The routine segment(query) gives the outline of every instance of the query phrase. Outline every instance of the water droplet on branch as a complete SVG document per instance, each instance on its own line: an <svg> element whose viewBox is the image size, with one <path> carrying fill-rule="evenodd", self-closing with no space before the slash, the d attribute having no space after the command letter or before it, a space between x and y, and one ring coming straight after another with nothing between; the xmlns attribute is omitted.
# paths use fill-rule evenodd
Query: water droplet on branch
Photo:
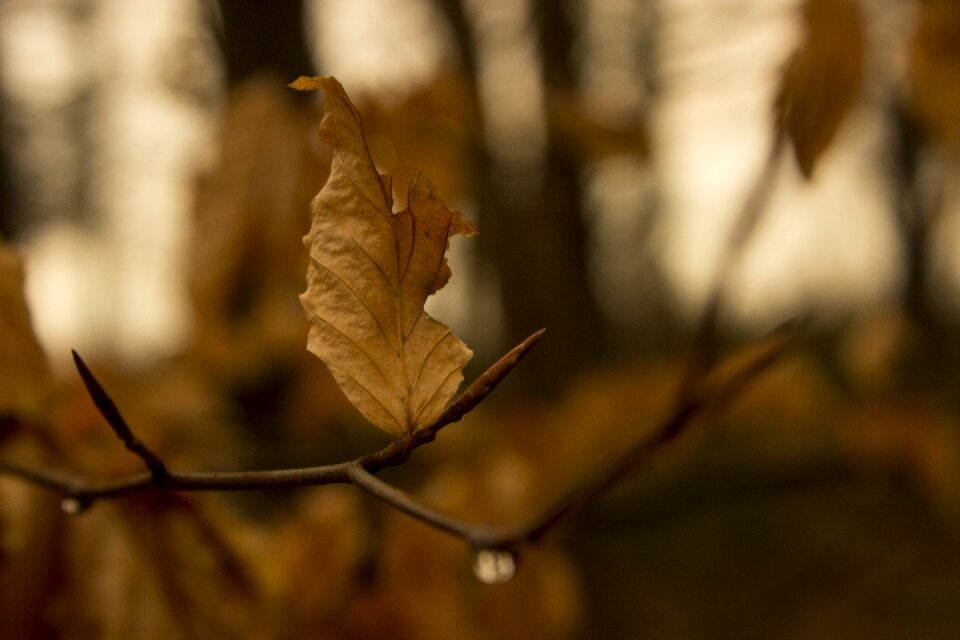
<svg viewBox="0 0 960 640"><path fill-rule="evenodd" d="M62 499L60 506L63 512L69 515L78 515L84 512L91 506L92 502L90 499L76 497L74 496L67 496Z"/></svg>
<svg viewBox="0 0 960 640"><path fill-rule="evenodd" d="M475 553L473 561L473 569L475 577L484 584L503 584L513 578L517 570L518 558L514 552L506 550L480 549Z"/></svg>

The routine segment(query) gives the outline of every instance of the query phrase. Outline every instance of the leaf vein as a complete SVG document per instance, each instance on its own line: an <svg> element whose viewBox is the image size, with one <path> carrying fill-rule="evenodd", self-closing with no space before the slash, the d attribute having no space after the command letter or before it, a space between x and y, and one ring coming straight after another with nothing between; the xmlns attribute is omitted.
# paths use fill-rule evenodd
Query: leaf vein
<svg viewBox="0 0 960 640"><path fill-rule="evenodd" d="M412 388L417 388L419 387L423 372L427 363L436 350L439 345L445 340L447 336L452 334L450 327L444 327L445 331L430 349L421 361L417 374L417 376ZM421 316L423 315L421 311Z"/></svg>
<svg viewBox="0 0 960 640"><path fill-rule="evenodd" d="M311 318L321 322L340 335L347 341L358 349L358 351L366 357L373 365L376 370L391 389L395 388L388 377L381 369L373 355L367 352L362 345L354 340L340 329L335 326L331 321L324 317L315 313L311 313Z"/></svg>
<svg viewBox="0 0 960 640"><path fill-rule="evenodd" d="M396 296L400 295L394 285L394 284L378 262L360 241L349 232L335 215L331 215L330 218L334 225L374 264L378 271L386 282L392 293ZM361 189L353 177L348 175L347 180L356 192L382 215L384 215L381 209L383 205L379 205L365 193ZM386 217L392 228L392 213L388 213L383 217Z"/></svg>
<svg viewBox="0 0 960 640"><path fill-rule="evenodd" d="M393 419L400 429L407 428L403 424L383 402L356 378L345 368L328 363L329 367L337 370L344 376L348 378L354 382L360 390L364 392L389 415Z"/></svg>
<svg viewBox="0 0 960 640"><path fill-rule="evenodd" d="M429 398L418 410L413 420L413 424L416 425L424 411L429 407L438 394L444 387L448 380L452 377L460 373L459 369L454 367L435 389Z"/></svg>
<svg viewBox="0 0 960 640"><path fill-rule="evenodd" d="M364 308L373 319L380 333L389 345L391 344L390 338L386 333L376 313L371 309L360 295L334 270L326 265L314 259L314 264L328 272L344 285L347 290Z"/></svg>

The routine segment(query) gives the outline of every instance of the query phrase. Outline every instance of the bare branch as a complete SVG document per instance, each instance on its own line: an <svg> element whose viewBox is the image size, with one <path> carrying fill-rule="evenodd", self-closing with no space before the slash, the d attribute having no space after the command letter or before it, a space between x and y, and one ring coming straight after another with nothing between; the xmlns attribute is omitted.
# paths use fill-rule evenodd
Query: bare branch
<svg viewBox="0 0 960 640"><path fill-rule="evenodd" d="M348 464L347 473L350 482L370 495L395 508L438 529L466 539L470 537L471 526L435 509L426 506L418 502L408 494L381 480L366 470L360 463Z"/></svg>
<svg viewBox="0 0 960 640"><path fill-rule="evenodd" d="M527 532L525 527L509 526L500 527L466 522L436 509L424 505L405 492L381 480L367 471L360 464L352 464L347 467L350 482L367 493L398 510L411 516L438 530L446 532L464 540L476 549L517 549L527 540Z"/></svg>
<svg viewBox="0 0 960 640"><path fill-rule="evenodd" d="M779 330L770 338L770 343L737 368L733 373L712 384L693 384L681 390L674 408L661 422L652 434L626 451L599 477L560 500L536 521L532 522L524 533L524 541L535 542L576 509L592 501L611 487L649 462L653 455L684 433L694 420L709 411L725 406L744 390L746 386L777 361L796 343L802 323L792 323Z"/></svg>
<svg viewBox="0 0 960 640"><path fill-rule="evenodd" d="M33 484L69 494L73 493L72 487L76 484L76 478L70 475L43 469L36 469L0 460L0 475L5 475L20 479Z"/></svg>
<svg viewBox="0 0 960 640"><path fill-rule="evenodd" d="M765 161L745 198L723 246L709 294L694 333L692 355L684 384L690 384L715 364L717 355L716 351L717 333L724 299L730 280L739 265L745 250L760 224L773 192L779 162L784 146L783 131L776 130Z"/></svg>
<svg viewBox="0 0 960 640"><path fill-rule="evenodd" d="M227 472L178 472L168 469L136 440L110 399L76 355L78 367L91 394L117 434L129 448L146 460L152 456L164 471L162 485L152 471L112 481L96 481L51 471L35 469L0 461L0 473L62 492L66 499L85 508L98 499L114 498L149 491L231 491L291 488L332 484L352 484L388 505L433 527L462 539L476 549L517 551L527 543L536 542L573 512L592 501L616 483L650 461L652 456L683 433L690 424L708 410L722 406L742 391L745 386L780 358L795 341L799 324L780 331L742 363L715 382L704 375L683 387L674 407L651 436L637 443L611 464L605 472L556 502L538 516L527 521L501 526L470 523L421 503L407 493L380 480L374 474L385 467L402 464L414 449L434 440L440 429L459 420L486 398L530 350L545 331L538 331L505 355L474 381L434 424L413 434L411 438L394 442L381 450L344 463L305 468Z"/></svg>
<svg viewBox="0 0 960 640"><path fill-rule="evenodd" d="M313 467L256 471L216 472L178 472L167 469L160 459L136 438L112 401L77 354L73 354L78 370L91 397L114 431L127 447L145 461L151 472L110 481L95 481L77 476L0 461L0 473L61 492L66 496L88 503L98 499L114 498L159 489L182 491L233 491L290 488L352 482L357 473L350 470L358 466L371 474L385 467L403 464L411 450L434 440L440 429L459 420L488 396L530 350L545 331L540 330L515 347L478 377L435 423L413 434L410 439L397 441L377 452L363 456L351 462Z"/></svg>
<svg viewBox="0 0 960 640"><path fill-rule="evenodd" d="M359 465L348 465L350 482L391 506L438 529L461 538L477 549L496 549L516 551L525 544L538 541L575 511L596 499L611 487L649 462L655 454L686 431L693 421L710 411L722 408L742 392L746 386L781 358L797 341L804 322L796 321L785 325L776 331L742 362L738 363L716 380L704 378L684 391L672 410L650 436L637 443L611 464L604 473L562 498L531 520L503 526L494 526L468 523L420 503L404 492L378 479Z"/></svg>

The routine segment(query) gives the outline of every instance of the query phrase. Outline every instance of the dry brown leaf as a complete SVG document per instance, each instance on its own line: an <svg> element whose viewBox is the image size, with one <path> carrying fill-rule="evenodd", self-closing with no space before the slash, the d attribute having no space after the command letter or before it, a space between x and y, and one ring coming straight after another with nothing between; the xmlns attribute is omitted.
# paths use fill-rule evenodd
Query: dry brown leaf
<svg viewBox="0 0 960 640"><path fill-rule="evenodd" d="M452 274L444 256L451 236L474 233L473 224L448 209L431 183L421 173L412 178L408 189L408 208L392 214L391 179L378 173L368 151L359 114L335 78L300 78L290 86L302 90L323 90L325 114L320 126L320 138L331 147L333 157L329 179L312 204L313 223L304 241L310 252L306 292L300 296L310 324L308 349L324 361L349 400L376 426L391 434L406 435L433 422L440 415L463 379L462 371L473 352L446 327L422 310L427 297L445 285Z"/></svg>
<svg viewBox="0 0 960 640"><path fill-rule="evenodd" d="M861 17L854 0L806 0L803 9L805 39L785 70L776 103L777 126L781 127L792 142L798 164L805 177L811 178L816 163L829 146L844 118L858 97L862 81L864 37Z"/></svg>

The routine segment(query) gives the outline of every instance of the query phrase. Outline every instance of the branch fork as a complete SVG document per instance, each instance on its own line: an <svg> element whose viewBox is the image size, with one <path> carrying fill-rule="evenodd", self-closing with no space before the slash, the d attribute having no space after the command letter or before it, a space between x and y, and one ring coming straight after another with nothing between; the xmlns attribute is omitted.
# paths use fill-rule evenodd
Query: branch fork
<svg viewBox="0 0 960 640"><path fill-rule="evenodd" d="M347 462L315 467L253 471L217 472L180 472L168 469L159 457L136 437L105 390L76 352L72 354L84 385L115 434L147 467L146 472L105 483L49 470L36 469L0 461L0 472L63 493L62 509L69 514L80 514L96 501L151 491L230 491L306 487L330 484L351 484L388 505L442 531L463 539L475 550L505 551L515 554L526 544L536 542L573 512L596 499L610 487L649 461L656 452L679 436L700 415L731 400L755 377L778 360L796 340L799 325L791 325L775 333L768 344L720 382L702 385L704 374L685 384L677 402L652 435L632 446L605 471L526 521L500 526L470 523L423 504L409 494L379 479L375 473L387 467L403 464L414 449L433 441L442 428L459 420L483 401L535 345L545 331L534 333L482 373L434 423L382 449Z"/></svg>
<svg viewBox="0 0 960 640"><path fill-rule="evenodd" d="M382 449L348 462L314 467L257 471L217 472L179 472L168 469L159 456L137 438L110 397L79 355L72 351L75 365L89 395L115 434L131 452L144 462L148 471L117 480L101 482L77 476L0 461L0 472L63 493L63 509L69 513L80 513L97 500L118 497L156 490L190 491L223 491L288 488L340 483L354 484L394 507L411 514L439 528L451 531L465 529L452 523L452 519L426 507L418 505L406 494L377 479L373 474L386 467L403 464L414 449L433 441L442 428L461 419L483 401L529 352L546 331L540 329L516 346L479 376L456 401L451 404L434 423Z"/></svg>

